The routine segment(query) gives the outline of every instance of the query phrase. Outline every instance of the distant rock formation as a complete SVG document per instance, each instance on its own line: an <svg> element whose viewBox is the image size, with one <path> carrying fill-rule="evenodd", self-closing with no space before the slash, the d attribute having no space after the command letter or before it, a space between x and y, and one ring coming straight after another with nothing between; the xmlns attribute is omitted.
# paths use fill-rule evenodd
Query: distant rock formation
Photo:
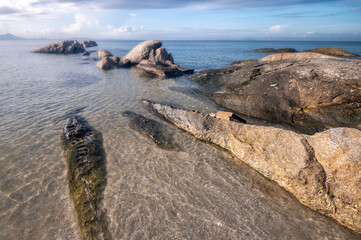
<svg viewBox="0 0 361 240"><path fill-rule="evenodd" d="M314 53L286 53L284 54L277 54L266 57L274 60L276 55L278 61L250 62L243 65L237 65L216 70L209 70L193 75L188 79L200 83L200 91L214 100L219 104L233 111L242 117L251 117L273 123L283 124L287 127L291 126L299 131L306 133L312 133L334 127L349 127L361 129L361 61L347 61L343 59ZM301 55L315 55L321 58L303 59L297 59ZM292 59L284 58L285 54L297 57Z"/></svg>
<svg viewBox="0 0 361 240"><path fill-rule="evenodd" d="M91 40L87 40L80 43L84 46L82 47L86 48L98 46L96 42Z"/></svg>
<svg viewBox="0 0 361 240"><path fill-rule="evenodd" d="M315 49L303 51L306 52L313 52L328 55L332 56L345 57L356 57L360 56L360 55L346 51L342 49L336 48L315 48Z"/></svg>
<svg viewBox="0 0 361 240"><path fill-rule="evenodd" d="M269 48L257 48L259 49L254 50L258 52L271 53L293 53L297 51L293 48L283 48L279 49Z"/></svg>
<svg viewBox="0 0 361 240"><path fill-rule="evenodd" d="M9 33L7 34L0 35L0 40L23 40L25 39L16 36Z"/></svg>
<svg viewBox="0 0 361 240"><path fill-rule="evenodd" d="M216 144L228 150L236 157L249 165L268 178L274 181L291 193L303 204L323 214L333 218L343 225L357 232L361 233L361 146L361 131L349 128L335 128L310 136L272 127L249 125L225 120L195 112L177 109L169 106L144 101L145 104L180 128L192 134L199 139Z"/></svg>
<svg viewBox="0 0 361 240"><path fill-rule="evenodd" d="M144 70L149 73L165 77L176 77L185 74L189 74L195 71L192 69L188 69L182 68L175 64L173 59L172 54L168 53L166 49L161 48L162 42L154 40L149 40L143 42L139 44L135 47L128 53L121 58L122 61L130 61L132 65L134 65Z"/></svg>
<svg viewBox="0 0 361 240"><path fill-rule="evenodd" d="M46 46L37 50L33 51L33 53L42 53L61 54L74 54L86 52L84 46L77 41L75 40L65 40L67 41L62 41L58 43L53 43Z"/></svg>

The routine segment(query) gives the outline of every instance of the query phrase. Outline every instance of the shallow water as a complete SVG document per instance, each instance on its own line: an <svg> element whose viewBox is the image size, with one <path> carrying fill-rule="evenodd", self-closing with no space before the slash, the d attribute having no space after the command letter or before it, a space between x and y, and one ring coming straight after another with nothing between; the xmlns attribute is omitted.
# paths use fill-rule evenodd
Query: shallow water
<svg viewBox="0 0 361 240"><path fill-rule="evenodd" d="M79 239L76 217L68 190L66 176L67 168L63 156L60 137L66 118L75 114L85 117L90 124L103 135L103 143L107 158L107 185L105 189L103 203L107 213L110 231L114 239L359 239L359 237L335 222L307 208L276 184L269 181L219 148L202 142L151 114L141 104L140 99L172 103L185 108L208 112L218 111L219 107L209 100L188 90L197 86L184 78L168 79L150 78L137 69L116 69L106 72L97 69L94 62L85 61L80 55L62 56L30 53L30 51L46 44L50 41L1 41L0 48L2 55L0 65L0 208L0 239ZM251 58L260 58L265 55L250 50L260 47L295 47L299 50L316 47L321 45L274 42L205 42L170 41L163 44L173 55L177 63L184 67L195 67L197 71L207 68L223 67L236 60ZM128 120L120 114L127 109L166 124L174 134L174 139L181 151L167 151L159 148L145 137L128 127ZM101 41L99 48L106 48L115 55L121 56L138 43L135 41ZM360 54L361 44L350 45L345 43L343 48Z"/></svg>

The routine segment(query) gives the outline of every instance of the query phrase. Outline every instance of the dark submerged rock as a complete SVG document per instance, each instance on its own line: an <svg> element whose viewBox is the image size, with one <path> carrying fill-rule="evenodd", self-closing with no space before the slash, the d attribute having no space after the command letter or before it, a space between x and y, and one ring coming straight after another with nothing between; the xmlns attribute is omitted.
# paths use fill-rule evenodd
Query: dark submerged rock
<svg viewBox="0 0 361 240"><path fill-rule="evenodd" d="M198 82L202 87L200 91L213 99L219 104L243 116L248 116L274 123L280 123L285 124L305 133L312 133L334 127L349 127L361 129L361 62L332 58L324 59L307 59L287 60L268 62L259 62L207 71L192 76L188 79Z"/></svg>
<svg viewBox="0 0 361 240"><path fill-rule="evenodd" d="M65 40L67 41L62 41L58 43L53 43L46 46L37 50L33 51L33 53L43 53L62 54L74 54L86 52L82 44L75 40Z"/></svg>
<svg viewBox="0 0 361 240"><path fill-rule="evenodd" d="M135 113L131 111L126 111L122 113L123 117L129 118L129 127L144 136L153 141L159 147L166 150L180 150L178 146L175 142L173 138L173 134L168 130L166 126L156 121Z"/></svg>
<svg viewBox="0 0 361 240"><path fill-rule="evenodd" d="M102 144L103 139L101 133L93 129L84 119L75 116L68 119L63 132L62 139L65 158L67 162L68 170L67 174L70 196L73 202L76 211L82 239L112 239L108 230L105 211L102 207L101 202L107 181L106 176L106 159Z"/></svg>
<svg viewBox="0 0 361 240"><path fill-rule="evenodd" d="M293 53L297 51L293 48L283 48L279 49L269 48L257 48L259 49L254 50L258 52L271 53Z"/></svg>

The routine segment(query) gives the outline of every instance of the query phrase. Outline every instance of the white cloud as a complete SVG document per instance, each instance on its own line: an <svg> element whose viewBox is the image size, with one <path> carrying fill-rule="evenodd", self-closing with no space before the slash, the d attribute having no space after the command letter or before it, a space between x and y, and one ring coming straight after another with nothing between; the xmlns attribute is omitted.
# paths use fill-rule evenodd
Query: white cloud
<svg viewBox="0 0 361 240"><path fill-rule="evenodd" d="M129 16L134 17L138 16L137 15L136 13L129 13Z"/></svg>
<svg viewBox="0 0 361 240"><path fill-rule="evenodd" d="M113 30L113 33L117 34L120 33L126 33L135 32L136 30L136 28L131 26L122 26L118 28Z"/></svg>
<svg viewBox="0 0 361 240"><path fill-rule="evenodd" d="M312 35L318 33L315 31L310 31L312 32L307 32L307 35Z"/></svg>
<svg viewBox="0 0 361 240"><path fill-rule="evenodd" d="M4 25L0 23L0 29L3 29L4 27Z"/></svg>
<svg viewBox="0 0 361 240"><path fill-rule="evenodd" d="M275 25L270 27L268 31L272 33L276 33L284 31L284 28L288 26L288 24L286 25Z"/></svg>
<svg viewBox="0 0 361 240"><path fill-rule="evenodd" d="M91 28L91 27L95 25L97 26L99 25L99 21L98 20L94 20L92 21L84 14L76 13L75 16L75 23L73 23L68 26L63 26L62 31L62 32L67 33L73 33L78 32L84 28L85 27Z"/></svg>

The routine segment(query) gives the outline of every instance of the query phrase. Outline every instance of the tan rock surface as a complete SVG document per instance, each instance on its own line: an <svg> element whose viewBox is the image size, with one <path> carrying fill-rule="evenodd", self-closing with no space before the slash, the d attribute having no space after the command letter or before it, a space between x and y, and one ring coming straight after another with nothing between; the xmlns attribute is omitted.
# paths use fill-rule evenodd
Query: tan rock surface
<svg viewBox="0 0 361 240"><path fill-rule="evenodd" d="M344 50L339 48L316 48L311 50L307 50L304 52L311 52L323 54L333 56L351 57L356 57L360 55L356 54Z"/></svg>
<svg viewBox="0 0 361 240"><path fill-rule="evenodd" d="M323 54L310 52L302 52L300 53L283 53L273 54L260 59L260 61L277 61L282 60L301 59L310 59L327 58L331 58L333 57L329 56Z"/></svg>
<svg viewBox="0 0 361 240"><path fill-rule="evenodd" d="M311 136L299 134L291 131L270 127L250 125L215 118L208 115L173 108L165 105L151 103L145 101L144 103L180 128L191 133L198 138L218 145L228 150L238 158L277 183L293 194L299 201L313 209L335 219L342 224L361 234L361 177L359 173L361 169L361 131L356 129L344 128L331 129Z"/></svg>

